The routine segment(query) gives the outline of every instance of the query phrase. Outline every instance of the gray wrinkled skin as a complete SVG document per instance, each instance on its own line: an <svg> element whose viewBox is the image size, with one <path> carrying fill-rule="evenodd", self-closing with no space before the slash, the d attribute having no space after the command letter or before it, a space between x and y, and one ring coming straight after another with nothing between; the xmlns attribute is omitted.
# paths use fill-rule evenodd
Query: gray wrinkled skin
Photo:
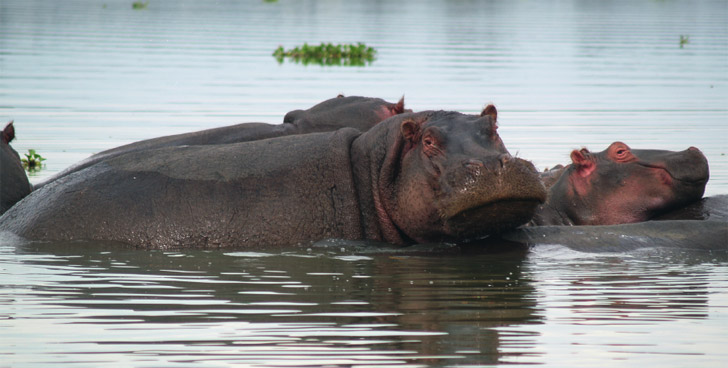
<svg viewBox="0 0 728 368"><path fill-rule="evenodd" d="M389 117L405 112L403 98L396 104L377 98L354 96L339 96L320 103L306 110L294 110L285 115L283 124L272 124L252 122L194 132L149 139L125 145L101 152L77 163L36 185L36 189L64 176L117 156L133 152L146 151L166 147L189 145L206 145L244 142L298 134L333 131L345 127L355 128L363 132Z"/></svg>
<svg viewBox="0 0 728 368"><path fill-rule="evenodd" d="M651 221L629 224L590 226L539 226L523 227L504 234L501 239L530 246L559 245L583 252L619 252L649 248L672 248L728 252L728 195L718 195L705 198L657 217Z"/></svg>
<svg viewBox="0 0 728 368"><path fill-rule="evenodd" d="M220 145L164 147L151 151L132 152L103 161L63 177L32 193L0 218L0 229L30 240L66 241L70 240L111 241L144 248L205 247L254 247L299 244L330 238L384 241L395 244L476 238L513 228L528 221L546 194L532 165L511 158L495 131L495 115L474 116L450 112L427 112L393 116L364 134L350 127L330 133L318 133ZM494 227L482 221L495 217L499 218ZM490 190L475 190L482 185Z"/></svg>

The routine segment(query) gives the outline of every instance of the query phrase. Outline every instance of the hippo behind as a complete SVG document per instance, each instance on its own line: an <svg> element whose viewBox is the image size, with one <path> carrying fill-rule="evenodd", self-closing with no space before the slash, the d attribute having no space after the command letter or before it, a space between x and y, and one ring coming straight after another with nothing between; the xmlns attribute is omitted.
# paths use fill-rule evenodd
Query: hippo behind
<svg viewBox="0 0 728 368"><path fill-rule="evenodd" d="M1 133L0 142L0 214L4 213L17 202L31 192L32 187L22 166L19 154L8 144L15 138L15 133L13 121L10 121L4 128Z"/></svg>
<svg viewBox="0 0 728 368"><path fill-rule="evenodd" d="M697 148L691 147L684 151L677 152L661 150L633 150L621 142L614 142L603 152L592 153L585 149L575 150L571 153L572 164L565 167L558 167L542 175L545 184L549 189L549 197L546 203L540 207L532 223L536 225L609 225L645 221L659 214L699 200L703 195L709 176L707 159Z"/></svg>
<svg viewBox="0 0 728 368"><path fill-rule="evenodd" d="M354 129L342 129L335 132L291 136L228 145L168 147L149 152L134 152L104 161L51 183L33 193L0 218L0 231L8 231L32 240L63 240L76 239L117 241L145 248L186 247L252 247L303 243L327 238L368 239L400 244L462 240L481 237L515 227L528 221L536 207L545 200L546 193L532 164L509 155L496 130L496 110L490 106L479 116L439 111L402 114L390 118L363 134Z"/></svg>
<svg viewBox="0 0 728 368"><path fill-rule="evenodd" d="M347 97L340 95L335 98L324 101L306 110L293 110L284 115L283 124L290 124L296 134L333 131L345 127L350 127L365 132L378 123L394 115L413 111L404 108L404 96L395 104L376 98L353 96Z"/></svg>
<svg viewBox="0 0 728 368"><path fill-rule="evenodd" d="M251 141L295 134L331 131L344 127L351 127L364 131L389 117L408 111L404 107L404 97L396 103L391 103L378 98L339 95L335 98L324 101L306 110L294 110L285 115L283 124L251 123L244 123L194 132L149 139L121 146L98 153L86 159L35 185L36 189L71 173L81 170L94 164L126 153L174 146L224 144Z"/></svg>

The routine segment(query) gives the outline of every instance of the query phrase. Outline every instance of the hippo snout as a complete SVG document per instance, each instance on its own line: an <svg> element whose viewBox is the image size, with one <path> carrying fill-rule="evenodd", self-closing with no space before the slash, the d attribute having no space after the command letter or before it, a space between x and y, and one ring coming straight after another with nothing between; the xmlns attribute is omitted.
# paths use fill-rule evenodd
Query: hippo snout
<svg viewBox="0 0 728 368"><path fill-rule="evenodd" d="M479 159L467 159L463 164L468 174L472 176L484 175L486 173L493 175L501 175L506 167L514 159L509 153L505 153L499 155L493 159L489 159L484 161Z"/></svg>
<svg viewBox="0 0 728 368"><path fill-rule="evenodd" d="M692 146L684 151L680 152L666 160L665 167L672 177L677 180L690 183L706 183L709 178L709 167L707 159L703 153L697 148Z"/></svg>

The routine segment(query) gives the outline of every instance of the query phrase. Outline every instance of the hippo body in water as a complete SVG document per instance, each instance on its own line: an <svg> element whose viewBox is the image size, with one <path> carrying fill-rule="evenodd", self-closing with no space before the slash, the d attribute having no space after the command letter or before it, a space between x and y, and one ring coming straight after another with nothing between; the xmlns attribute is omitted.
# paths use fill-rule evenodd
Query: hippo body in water
<svg viewBox="0 0 728 368"><path fill-rule="evenodd" d="M559 226L538 226L522 227L506 234L501 238L514 242L535 246L551 244L558 244L574 250L589 252L619 252L649 248L671 248L728 252L728 195L717 195L704 198L658 216L651 220L637 223L615 225Z"/></svg>
<svg viewBox="0 0 728 368"><path fill-rule="evenodd" d="M0 218L0 231L7 231L31 240L99 240L116 241L145 248L190 247L244 247L304 243L328 238L367 239L399 244L448 241L476 238L513 228L530 220L536 207L545 200L546 193L533 166L528 162L510 156L496 132L496 109L489 105L480 116L440 111L401 114L388 119L364 133L348 128L328 133L298 135L248 142L221 145L164 147L153 151L133 152L103 161L55 181L34 192Z"/></svg>
<svg viewBox="0 0 728 368"><path fill-rule="evenodd" d="M237 143L296 134L333 131L345 127L352 127L363 132L380 122L390 117L410 110L405 110L403 97L396 104L377 98L354 96L345 97L341 95L320 103L306 110L295 110L286 114L282 124L252 123L244 123L194 132L155 138L132 143L101 152L75 164L42 182L35 185L36 189L62 177L108 159L131 152L146 151L166 147L189 145L204 145Z"/></svg>
<svg viewBox="0 0 728 368"><path fill-rule="evenodd" d="M603 152L593 154L584 149L572 152L572 164L566 167L560 166L541 174L542 180L549 191L549 200L539 208L531 224L502 235L502 239L532 246L558 244L575 250L591 252L618 252L644 248L680 248L706 250L728 251L728 196L723 195L701 199L709 176L707 161L700 151L693 147L681 152L654 150L632 150L621 142L616 142Z"/></svg>
<svg viewBox="0 0 728 368"><path fill-rule="evenodd" d="M538 210L531 225L611 225L646 221L660 214L698 201L703 195L709 176L707 159L697 148L691 147L684 151L677 152L661 150L633 150L621 142L614 142L603 152L592 153L585 149L575 150L571 153L572 164L565 167L559 166L542 174L542 179L549 192L549 198Z"/></svg>
<svg viewBox="0 0 728 368"><path fill-rule="evenodd" d="M11 120L0 133L0 215L6 211L21 199L28 195L31 191L32 187L22 166L19 154L8 144L15 138L15 132L13 123Z"/></svg>

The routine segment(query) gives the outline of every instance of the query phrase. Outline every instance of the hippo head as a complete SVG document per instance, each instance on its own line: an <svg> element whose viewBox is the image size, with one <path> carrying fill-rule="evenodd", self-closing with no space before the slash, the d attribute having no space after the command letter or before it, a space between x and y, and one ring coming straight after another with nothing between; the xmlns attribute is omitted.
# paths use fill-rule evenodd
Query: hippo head
<svg viewBox="0 0 728 368"><path fill-rule="evenodd" d="M380 122L395 115L411 111L404 108L404 96L396 104L377 98L338 95L340 96L322 102L306 110L295 110L287 113L284 117L284 124L294 124L298 133L306 133L332 131L344 127L352 127L363 132Z"/></svg>
<svg viewBox="0 0 728 368"><path fill-rule="evenodd" d="M382 157L371 164L376 171L373 191L376 209L386 241L397 243L455 241L479 238L513 228L529 221L538 205L546 200L546 192L533 165L529 162L511 156L497 133L497 110L490 104L480 115L465 115L457 112L431 111L399 115L381 124L376 130L385 130L384 124L391 126L386 138L372 144L377 147ZM386 148L381 146L386 141Z"/></svg>
<svg viewBox="0 0 728 368"><path fill-rule="evenodd" d="M11 120L3 129L0 133L0 215L18 201L29 194L32 189L24 170L19 154L10 146L10 142L15 138L15 128Z"/></svg>
<svg viewBox="0 0 728 368"><path fill-rule="evenodd" d="M560 207L573 223L579 225L606 225L644 221L664 211L679 207L700 199L704 192L709 176L707 159L697 148L691 147L686 150L678 152L661 150L633 150L623 142L614 142L604 152L592 153L585 149L571 151L572 162L551 189L549 201L551 206Z"/></svg>

